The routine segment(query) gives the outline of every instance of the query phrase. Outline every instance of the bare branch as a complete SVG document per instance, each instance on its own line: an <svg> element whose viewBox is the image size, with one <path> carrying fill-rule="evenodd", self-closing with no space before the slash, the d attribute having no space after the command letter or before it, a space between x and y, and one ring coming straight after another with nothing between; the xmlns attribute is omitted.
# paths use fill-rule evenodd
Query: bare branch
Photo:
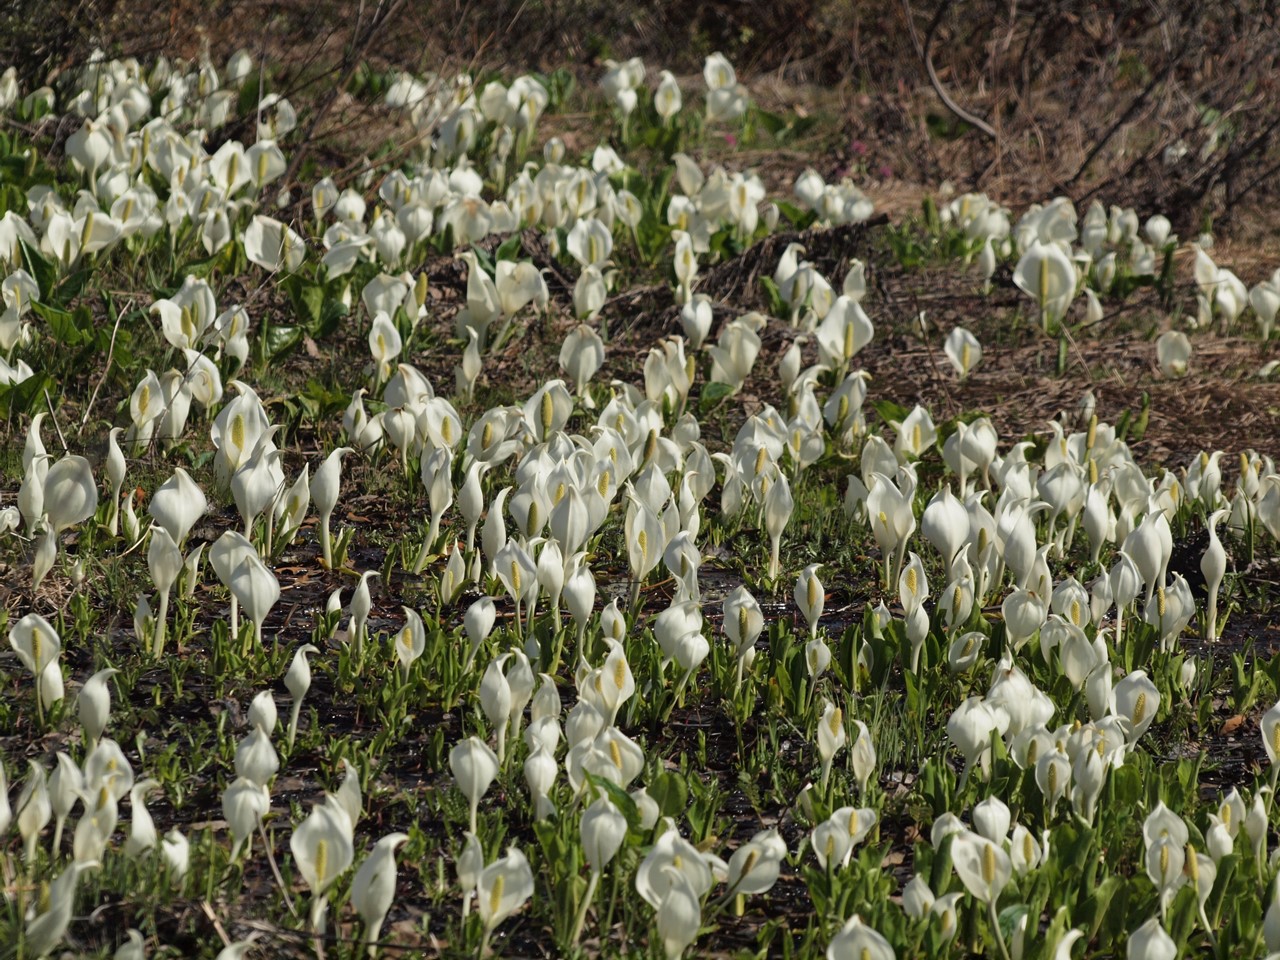
<svg viewBox="0 0 1280 960"><path fill-rule="evenodd" d="M341 78L316 110L282 179L287 189L291 187L319 125L337 100L340 94L349 85L368 47L385 24L390 21L404 4L404 0L394 0L383 10L381 2L361 36L357 28L353 35L352 42L342 63Z"/></svg>
<svg viewBox="0 0 1280 960"><path fill-rule="evenodd" d="M984 133L992 140L999 140L998 135L994 128L984 120L962 107L953 100L942 85L931 59L931 45L942 18L951 5L951 0L947 0L941 4L931 23L923 44L919 39L914 23L914 16L910 6L910 0L901 0L913 43L919 56L924 64L932 86L947 109L961 120Z"/></svg>

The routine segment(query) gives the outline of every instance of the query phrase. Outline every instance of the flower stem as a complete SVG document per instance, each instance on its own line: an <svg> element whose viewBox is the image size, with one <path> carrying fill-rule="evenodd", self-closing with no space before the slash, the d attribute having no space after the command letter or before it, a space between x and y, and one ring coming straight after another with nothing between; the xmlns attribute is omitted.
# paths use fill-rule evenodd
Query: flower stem
<svg viewBox="0 0 1280 960"><path fill-rule="evenodd" d="M987 901L988 911L988 921L999 948L1002 960L1011 960L1009 951L1000 929L996 906L995 898L993 897Z"/></svg>
<svg viewBox="0 0 1280 960"><path fill-rule="evenodd" d="M160 595L155 626L153 649L153 657L158 660L163 654L169 598L169 590L164 590Z"/></svg>
<svg viewBox="0 0 1280 960"><path fill-rule="evenodd" d="M693 673L692 669L685 671L678 682L670 700L662 713L661 720L664 724L670 717L671 713L677 702L682 700L684 690L690 679Z"/></svg>
<svg viewBox="0 0 1280 960"><path fill-rule="evenodd" d="M600 871L593 869L590 876L586 890L579 904L576 914L571 937L571 944L576 946L580 939L585 922L587 911L594 897L600 877Z"/></svg>
<svg viewBox="0 0 1280 960"><path fill-rule="evenodd" d="M292 751L295 742L298 723L302 701L301 698L297 698L292 705L290 719L287 731L287 750Z"/></svg>

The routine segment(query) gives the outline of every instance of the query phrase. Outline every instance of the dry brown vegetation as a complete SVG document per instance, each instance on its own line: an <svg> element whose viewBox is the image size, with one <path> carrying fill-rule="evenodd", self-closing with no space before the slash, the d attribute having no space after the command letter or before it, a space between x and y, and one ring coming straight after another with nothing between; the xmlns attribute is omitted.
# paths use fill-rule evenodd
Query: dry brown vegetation
<svg viewBox="0 0 1280 960"><path fill-rule="evenodd" d="M52 0L59 17L12 17L0 40L0 59L16 63L30 81L57 76L99 46L111 55L224 56L244 45L272 65L271 86L298 102L312 160L354 177L371 145L403 141L408 134L374 104L333 88L362 68L447 72L467 68L571 70L579 86L557 128L573 150L587 150L602 134L592 97L603 58L642 55L651 67L668 66L692 83L705 52L721 48L739 64L757 102L772 110L818 117L811 133L784 148L707 144L698 160L757 170L771 189L785 193L806 164L828 177L851 174L895 220L918 212L921 200L944 185L984 191L1015 207L1053 195L1135 205L1142 216L1164 211L1185 238L1210 225L1219 239L1214 256L1253 283L1280 263L1280 230L1272 215L1280 181L1280 111L1274 109L1280 72L1280 21L1275 2L1244 0L1209 6L1182 0L1097 5L1071 0L1030 3L791 0L787 3L607 4L596 1L378 3L235 0L212 4L176 2L162 9L112 0ZM1075 404L1082 380L1098 397L1100 415L1113 419L1151 399L1147 453L1158 462L1180 463L1203 446L1271 448L1280 432L1280 392L1248 378L1273 354L1249 341L1220 339L1198 353L1195 376L1176 384L1161 383L1152 365L1153 302L1136 301L1081 338L1069 356L1071 378L1056 376L1056 344L1020 327L1012 283L992 300L951 282L951 269L900 271L874 236L859 252L880 276L879 338L866 359L880 391L895 402L940 404L943 410L987 409L1016 434L1042 430L1045 421ZM955 384L942 358L907 333L907 321L922 309L940 330L965 322L995 349L968 383ZM715 271L701 287L735 310L762 306L756 274L782 247L772 242ZM674 312L633 294L611 305L624 339L615 352L628 358L679 325ZM830 270L842 272L854 249L825 239ZM447 295L458 270L443 260L428 267ZM1165 163L1165 151L1178 143L1188 150L1181 162ZM542 330L551 353L563 330ZM948 109L942 97L976 121L969 125ZM447 335L450 306L442 302L441 331ZM254 24L253 31L226 30L228 24Z"/></svg>
<svg viewBox="0 0 1280 960"><path fill-rule="evenodd" d="M836 121L813 161L826 176L847 170L873 181L932 187L945 179L1019 205L1063 192L1078 203L1094 198L1166 212L1184 234L1211 223L1273 253L1280 247L1268 210L1280 191L1280 111L1276 111L1280 62L1280 13L1274 0L1125 0L1103 5L1080 0L932 0L829 0L616 4L593 0L536 0L384 2L224 0L218 3L139 4L122 0L52 0L37 18L18 10L0 29L0 57L34 80L66 70L96 46L116 55L196 55L206 47L221 58L241 45L285 65L277 84L294 90L345 77L361 57L378 67L446 71L472 65L549 70L566 66L590 84L602 58L638 55L686 75L696 73L705 54L718 48L735 59L764 103L832 114ZM1178 163L1165 163L1168 149L1187 151ZM966 123L944 105L943 97L975 122Z"/></svg>

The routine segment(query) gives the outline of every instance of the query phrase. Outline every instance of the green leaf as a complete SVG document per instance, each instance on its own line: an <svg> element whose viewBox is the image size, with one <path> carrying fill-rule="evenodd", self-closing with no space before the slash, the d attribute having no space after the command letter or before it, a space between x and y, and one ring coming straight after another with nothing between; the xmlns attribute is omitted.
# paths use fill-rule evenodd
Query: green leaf
<svg viewBox="0 0 1280 960"><path fill-rule="evenodd" d="M54 382L48 374L38 373L17 384L0 386L0 413L7 417L15 415L29 414L44 403L44 393Z"/></svg>
<svg viewBox="0 0 1280 960"><path fill-rule="evenodd" d="M960 139L971 127L967 122L955 118L948 114L929 113L926 117L926 127L930 135L937 139L950 141Z"/></svg>
<svg viewBox="0 0 1280 960"><path fill-rule="evenodd" d="M700 410L705 413L717 404L734 393L734 388L728 384L713 381L705 385L701 392L699 402Z"/></svg>
<svg viewBox="0 0 1280 960"><path fill-rule="evenodd" d="M0 192L0 216L11 210L18 212L26 212L26 201L25 196L19 188L11 184L6 184Z"/></svg>
<svg viewBox="0 0 1280 960"><path fill-rule="evenodd" d="M713 234L709 241L709 253L713 259L726 259L740 255L743 251L742 245L739 241L735 229L726 227Z"/></svg>
<svg viewBox="0 0 1280 960"><path fill-rule="evenodd" d="M50 329L56 341L62 346L76 346L86 337L78 326L72 313L40 302L32 302L32 310L49 324Z"/></svg>
<svg viewBox="0 0 1280 960"><path fill-rule="evenodd" d="M689 787L683 776L669 771L664 771L656 776L648 788L648 792L658 806L660 814L664 816L678 817L685 811L688 801Z"/></svg>
<svg viewBox="0 0 1280 960"><path fill-rule="evenodd" d="M888 400L883 399L870 402L873 408L883 423L887 424L904 422L910 412L906 407Z"/></svg>
<svg viewBox="0 0 1280 960"><path fill-rule="evenodd" d="M1067 931L1070 921L1069 913L1065 907L1059 907L1041 939L1044 944L1051 950L1055 950L1058 944ZM1052 956L1051 952L1045 956Z"/></svg>
<svg viewBox="0 0 1280 960"><path fill-rule="evenodd" d="M1129 408L1125 408L1120 415L1116 422L1115 433L1118 440L1127 440L1131 426L1132 412Z"/></svg>
<svg viewBox="0 0 1280 960"><path fill-rule="evenodd" d="M1144 391L1142 397L1142 406L1139 415L1130 432L1130 436L1134 442L1139 442L1144 438L1148 425L1151 407L1150 396L1148 392Z"/></svg>
<svg viewBox="0 0 1280 960"><path fill-rule="evenodd" d="M1142 786L1140 774L1130 764L1114 770L1111 774L1114 792L1114 799L1118 809L1134 809L1138 804L1142 796Z"/></svg>
<svg viewBox="0 0 1280 960"><path fill-rule="evenodd" d="M181 276L190 276L200 279L207 279L218 263L223 257L223 251L219 252L205 258L193 261L183 266L179 271Z"/></svg>
<svg viewBox="0 0 1280 960"><path fill-rule="evenodd" d="M299 321L307 328L315 327L320 323L325 296L324 286L309 282L295 273L280 282L289 297Z"/></svg>
<svg viewBox="0 0 1280 960"><path fill-rule="evenodd" d="M936 890L943 889L950 877L952 866L951 848L953 835L948 835L943 841L941 846L936 853L931 865L930 888Z"/></svg>
<svg viewBox="0 0 1280 960"><path fill-rule="evenodd" d="M637 833L641 832L640 817L638 806L632 797L623 789L611 781L590 772L585 773L587 781L608 797L617 809L623 814L627 821L629 830Z"/></svg>
<svg viewBox="0 0 1280 960"><path fill-rule="evenodd" d="M783 317L787 315L788 309L777 285L772 278L765 276L760 276L760 283L768 300L770 314L776 317Z"/></svg>
<svg viewBox="0 0 1280 960"><path fill-rule="evenodd" d="M19 119L32 123L49 114L52 108L48 98L41 96L31 98L29 106L25 100L19 102L17 112Z"/></svg>
<svg viewBox="0 0 1280 960"><path fill-rule="evenodd" d="M920 679L911 671L904 671L903 676L906 689L906 704L908 715L922 716L925 712L921 700L925 694L921 687ZM911 655L909 650L904 652L904 661L908 662Z"/></svg>
<svg viewBox="0 0 1280 960"><path fill-rule="evenodd" d="M264 353L271 363L277 362L292 353L302 342L303 332L299 326L277 325L273 324L263 332L264 341Z"/></svg>
<svg viewBox="0 0 1280 960"><path fill-rule="evenodd" d="M522 238L519 232L513 234L500 244L497 248L495 254L495 260L515 260L519 255L522 249Z"/></svg>
<svg viewBox="0 0 1280 960"><path fill-rule="evenodd" d="M256 113L259 102L271 90L264 71L261 79L256 74L243 83L238 93L237 102L237 116L247 117Z"/></svg>
<svg viewBox="0 0 1280 960"><path fill-rule="evenodd" d="M7 182L15 185L20 184L25 180L27 164L26 159L19 156L7 155L0 158L0 182Z"/></svg>
<svg viewBox="0 0 1280 960"><path fill-rule="evenodd" d="M942 229L940 217L936 202L933 197L927 195L922 202L922 214L926 228L931 235L937 235L941 233Z"/></svg>
<svg viewBox="0 0 1280 960"><path fill-rule="evenodd" d="M72 312L72 320L86 341L92 338L94 331L93 312L87 304L79 304Z"/></svg>
<svg viewBox="0 0 1280 960"><path fill-rule="evenodd" d="M1108 912L1111 902L1123 884L1120 877L1110 876L1097 885L1089 898L1082 903L1073 913L1072 922L1086 931L1086 936L1089 940L1096 936Z"/></svg>
<svg viewBox="0 0 1280 960"><path fill-rule="evenodd" d="M50 295L56 285L57 273L53 263L31 247L23 240L19 240L26 268L35 280L40 289L42 298Z"/></svg>
<svg viewBox="0 0 1280 960"><path fill-rule="evenodd" d="M1016 904L1005 908L998 913L998 922L1002 937L1006 943L1011 942L1013 938L1020 921L1028 912L1027 906L1023 904Z"/></svg>
<svg viewBox="0 0 1280 960"><path fill-rule="evenodd" d="M755 111L755 118L758 124L772 136L776 136L788 126L787 120L778 115L765 110L757 108Z"/></svg>
<svg viewBox="0 0 1280 960"><path fill-rule="evenodd" d="M496 264L491 254L487 251L478 247L473 247L472 249L477 261L483 270L492 277L496 278Z"/></svg>
<svg viewBox="0 0 1280 960"><path fill-rule="evenodd" d="M782 216L786 218L792 225L799 229L803 229L810 225L816 218L814 213L803 209L787 201L779 201L777 205Z"/></svg>
<svg viewBox="0 0 1280 960"><path fill-rule="evenodd" d="M851 622L846 626L835 648L834 666L843 682L852 688L856 687L856 673L858 669L858 653L861 649L863 632L859 624Z"/></svg>
<svg viewBox="0 0 1280 960"><path fill-rule="evenodd" d="M340 326L340 321L349 314L349 308L340 300L336 298L330 298L325 300L321 309L319 319L310 329L312 336L318 339L332 334Z"/></svg>
<svg viewBox="0 0 1280 960"><path fill-rule="evenodd" d="M445 225L444 231L433 238L433 245L437 252L446 254L454 252L457 243L452 223Z"/></svg>
<svg viewBox="0 0 1280 960"><path fill-rule="evenodd" d="M92 275L92 270L88 268L81 268L64 278L54 291L45 295L48 302L60 307L66 307L82 293Z"/></svg>
<svg viewBox="0 0 1280 960"><path fill-rule="evenodd" d="M549 112L557 112L572 93L576 83L576 79L572 73L562 67L547 75L536 75L547 91L548 97L548 103L547 108Z"/></svg>
<svg viewBox="0 0 1280 960"><path fill-rule="evenodd" d="M1217 876L1206 905L1209 915L1216 918L1221 911L1225 897L1232 884L1240 859L1240 854L1233 852L1224 857L1217 865Z"/></svg>
<svg viewBox="0 0 1280 960"><path fill-rule="evenodd" d="M789 666L788 687L791 693L791 703L793 709L798 709L806 700L809 682L809 672L806 660L802 655L793 658L788 662Z"/></svg>

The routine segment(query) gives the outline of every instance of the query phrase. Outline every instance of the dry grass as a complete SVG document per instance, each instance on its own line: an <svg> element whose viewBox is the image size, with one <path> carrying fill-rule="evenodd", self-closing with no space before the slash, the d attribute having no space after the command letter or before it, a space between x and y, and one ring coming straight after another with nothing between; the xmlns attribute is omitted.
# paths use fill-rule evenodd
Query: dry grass
<svg viewBox="0 0 1280 960"><path fill-rule="evenodd" d="M435 0L397 13L366 48L372 67L448 72L480 65L505 69L567 67L579 86L554 130L579 155L605 136L595 90L603 56L639 55L676 71L686 91L699 88L701 56L718 47L734 57L757 105L773 113L818 117L812 133L782 149L710 139L695 151L699 163L755 170L774 194L789 194L795 177L809 165L830 179L850 174L894 221L911 217L943 188L982 189L1013 206L1065 192L1077 199L1141 200L1141 217L1161 209L1187 239L1223 201L1221 186L1183 207L1172 207L1177 187L1143 167L1121 182L1134 160L1178 133L1195 94L1218 95L1234 77L1226 52L1265 68L1237 91L1238 138L1264 117L1256 106L1275 85L1275 54L1249 46L1274 16L1261 8L1254 24L1208 23L1202 44L1233 28L1223 53L1191 73L1167 51L1192 46L1176 33L1160 33L1148 15L1104 14L1070 0L1055 0L1040 12L1056 34L1019 9L981 0L920 6L912 20L919 40L938 17L934 55L940 84L968 108L990 119L999 136L994 142L957 126L926 76L900 0L860 4L827 0L790 0L747 24L759 5L658 3L605 8L595 0L576 0L548 11L539 3L475 5ZM883 252L862 252L886 277L887 300L875 320L887 336L865 357L881 388L894 400L994 410L1014 435L1034 431L1076 398L1059 395L1054 344L1005 337L1017 296L987 301L955 290L954 278L896 274ZM27 46L24 62L58 73L95 43L119 54L197 56L206 48L217 63L242 44L273 65L272 87L290 93L304 122L353 62L349 45L375 9L352 0L181 2L162 9L108 0L52 0L72 17L25 25L45 38ZM1173 385L1158 381L1146 333L1083 341L1072 359L1072 382L1093 387L1103 417L1136 407L1144 390L1153 396L1150 452L1159 461L1252 434L1261 443L1280 434L1271 387L1242 379L1271 357L1242 342L1225 340L1201 349L1191 378ZM379 144L406 142L412 134L376 103L341 92L318 124L307 150L316 163L350 182ZM1252 285L1280 264L1280 232L1268 182L1235 204L1213 254ZM962 322L1000 344L963 387L902 330L922 306L942 329ZM615 303L618 356L630 357L679 325L659 294ZM757 250L742 260L716 268L702 283L734 311L761 307ZM1085 176L1075 172L1162 64L1171 65L1168 84L1154 87L1130 123L1120 124ZM529 332L535 355L551 354L563 330L555 324ZM1175 0L1162 7L1168 24L1199 23L1188 4ZM520 340L502 375L533 376L518 363L531 345ZM790 339L780 332L767 344L760 368L768 369ZM447 293L457 278L445 262L426 266ZM849 249L830 257L829 276L841 276ZM1253 162L1270 162L1276 147L1267 142ZM449 336L447 309L439 333ZM10 57L20 35L8 36Z"/></svg>
<svg viewBox="0 0 1280 960"><path fill-rule="evenodd" d="M500 0L487 4L432 0L399 8L366 52L374 67L450 72L477 64L506 70L570 68L586 86L594 86L604 57L643 56L652 68L664 65L696 87L703 55L719 48L731 57L766 107L829 114L838 135L811 159L826 176L850 170L874 184L890 178L932 189L944 179L1018 205L1063 192L1079 202L1095 197L1167 212L1185 236L1210 220L1253 243L1276 244L1274 218L1260 218L1280 194L1280 117L1273 110L1280 82L1280 12L1266 0L1229 0L1210 6L1190 0L1123 0L1103 7L1081 0L1009 5L1005 0L945 0L912 6L909 0L794 0L773 4L731 2L611 4L598 0ZM217 63L241 45L283 66L278 82L320 85L340 73L352 39L382 5L348 0L230 0L152 5L113 0L51 0L47 17L0 16L0 58L15 63L30 81L67 69L96 46L121 55L197 55L207 49ZM995 128L994 140L964 126L944 107L925 70L925 45L942 91ZM1180 139L1192 150L1188 161L1171 169L1160 162L1164 148ZM1219 147L1202 161L1195 154L1215 136Z"/></svg>

